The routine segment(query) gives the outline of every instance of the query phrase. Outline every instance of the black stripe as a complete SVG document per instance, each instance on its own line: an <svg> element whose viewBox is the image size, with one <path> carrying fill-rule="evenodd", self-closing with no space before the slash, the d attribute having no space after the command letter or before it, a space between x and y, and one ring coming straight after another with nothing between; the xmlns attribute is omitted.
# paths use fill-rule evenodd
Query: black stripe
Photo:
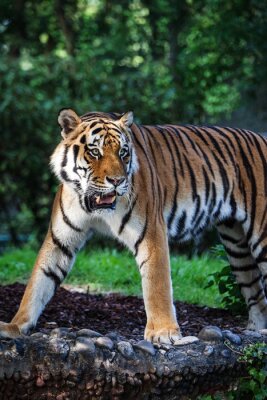
<svg viewBox="0 0 267 400"><path fill-rule="evenodd" d="M129 209L125 215L123 216L120 227L118 233L120 235L124 229L125 226L130 219L132 214L132 212L136 204L137 200L137 196L136 196Z"/></svg>
<svg viewBox="0 0 267 400"><path fill-rule="evenodd" d="M152 168L151 164L151 160L150 160L146 151L143 146L138 139L134 131L132 131L134 139L140 148L143 152L147 160L152 182L151 188L153 192L153 197L151 200L153 201L153 205L156 200L157 197L155 191L157 188L156 184L154 180L155 179L154 174L154 168ZM146 145L146 139L145 141L144 133L141 126L137 125L136 125L145 143Z"/></svg>
<svg viewBox="0 0 267 400"><path fill-rule="evenodd" d="M215 137L214 137L212 132L206 130L206 128L202 127L202 131L203 129L207 134L212 143L215 148L217 152L225 163L226 165L227 163L227 161L219 144Z"/></svg>
<svg viewBox="0 0 267 400"><path fill-rule="evenodd" d="M248 288L251 287L257 282L261 280L261 275L258 276L254 279L251 281L247 283L243 282L238 282L238 284L240 287L244 287Z"/></svg>
<svg viewBox="0 0 267 400"><path fill-rule="evenodd" d="M72 229L77 232L82 232L82 229L79 228L72 223L65 213L63 207L62 198L62 194L61 192L60 199L60 208L64 222Z"/></svg>
<svg viewBox="0 0 267 400"><path fill-rule="evenodd" d="M166 166L166 161L165 156L162 150L162 146L158 141L156 138L156 135L152 134L155 133L147 126L143 126L143 130L144 128L148 133L147 137L148 137L149 140L151 138L155 143L157 148L160 152L161 153L161 157L160 161L164 161L163 162ZM154 128L156 133L157 130Z"/></svg>
<svg viewBox="0 0 267 400"><path fill-rule="evenodd" d="M264 191L266 197L267 195L267 164L266 157L263 153L260 145L258 141L258 137L252 136L262 162L263 167L264 179ZM266 144L266 142L264 142L265 146ZM265 152L266 150L266 146L265 147Z"/></svg>
<svg viewBox="0 0 267 400"><path fill-rule="evenodd" d="M252 296L248 299L248 303L250 303L250 301L253 301L258 299L259 300L258 301L253 304L249 304L249 308L250 307L253 305L257 304L261 299L261 298L259 299L258 298L263 291L263 288L260 288L258 292L254 295Z"/></svg>
<svg viewBox="0 0 267 400"><path fill-rule="evenodd" d="M231 214L231 218L233 218L233 220L236 214L237 208L237 204L233 194L232 192L230 198Z"/></svg>
<svg viewBox="0 0 267 400"><path fill-rule="evenodd" d="M226 139L231 147L234 153L235 154L236 154L236 150L234 145L231 139L232 138L228 136L222 129L227 129L225 128L220 128L216 126L212 126L211 128L219 133L222 137ZM225 144L227 144L224 141L222 142Z"/></svg>
<svg viewBox="0 0 267 400"><path fill-rule="evenodd" d="M93 127L99 123L98 119L97 121L92 122L89 127L90 127L91 130Z"/></svg>
<svg viewBox="0 0 267 400"><path fill-rule="evenodd" d="M267 246L265 246L260 252L258 256L256 258L256 262L259 263L259 262L263 262L264 259L265 261L265 257L267 254Z"/></svg>
<svg viewBox="0 0 267 400"><path fill-rule="evenodd" d="M229 178L228 180L228 175L224 167L222 162L221 161L214 152L213 155L213 156L219 168L219 172L221 176L222 180L223 187L224 191L224 201L226 200L228 193L230 189Z"/></svg>
<svg viewBox="0 0 267 400"><path fill-rule="evenodd" d="M52 268L48 268L48 271L43 268L41 268L41 269L45 275L49 278L54 282L56 287L57 287L61 284L61 280L60 279L55 272L50 269Z"/></svg>
<svg viewBox="0 0 267 400"><path fill-rule="evenodd" d="M141 270L141 269L145 263L147 263L151 257L151 253L145 260L143 260L139 266L139 270Z"/></svg>
<svg viewBox="0 0 267 400"><path fill-rule="evenodd" d="M64 152L61 164L61 168L64 168L67 164L67 155L69 147L70 146L65 145Z"/></svg>
<svg viewBox="0 0 267 400"><path fill-rule="evenodd" d="M82 135L81 139L80 137L80 142L81 144L85 144L86 142L86 135L84 135L86 134Z"/></svg>
<svg viewBox="0 0 267 400"><path fill-rule="evenodd" d="M143 240L145 236L147 230L148 222L148 206L147 204L146 211L146 218L144 226L142 231L138 239L135 244L134 249L135 247L135 254L134 252L135 257L137 256L139 247Z"/></svg>
<svg viewBox="0 0 267 400"><path fill-rule="evenodd" d="M250 252L242 253L232 250L225 245L224 246L226 251L229 256L232 257L239 259L244 258L251 256Z"/></svg>
<svg viewBox="0 0 267 400"><path fill-rule="evenodd" d="M80 147L79 145L75 144L73 147L74 163L75 164L76 164L79 151Z"/></svg>
<svg viewBox="0 0 267 400"><path fill-rule="evenodd" d="M233 244L238 244L240 241L240 239L236 239L228 235L229 234L221 233L219 232L220 237L221 239L232 243ZM247 247L247 244L246 245Z"/></svg>
<svg viewBox="0 0 267 400"><path fill-rule="evenodd" d="M180 167L179 170L181 173L182 177L184 177L184 169L181 157L181 154L178 146L177 145L176 141L172 136L172 131L170 131L166 128L165 128L170 134L169 138L170 137L174 147L175 147L177 159L178 159L179 167ZM173 127L174 132L175 130L176 135L175 138L178 134L175 128Z"/></svg>
<svg viewBox="0 0 267 400"><path fill-rule="evenodd" d="M213 217L215 219L217 219L219 217L222 205L223 205L223 201L221 200L220 200L214 212Z"/></svg>
<svg viewBox="0 0 267 400"><path fill-rule="evenodd" d="M173 171L175 183L175 189L173 199L173 203L172 208L170 214L168 218L168 228L170 231L171 225L172 223L176 213L177 207L178 184L178 179L175 162L174 156L170 145L168 141L166 135L165 137L164 131L161 127L157 126L158 130L160 131L162 135L161 137L163 138L170 153L173 166Z"/></svg>
<svg viewBox="0 0 267 400"><path fill-rule="evenodd" d="M194 202L197 196L197 191L196 178L192 168L190 164L190 163L185 155L184 153L184 159L188 169L190 177L192 190L192 198Z"/></svg>
<svg viewBox="0 0 267 400"><path fill-rule="evenodd" d="M58 264L56 264L56 268L58 268L62 274L63 278L63 279L67 276L67 272Z"/></svg>
<svg viewBox="0 0 267 400"><path fill-rule="evenodd" d="M95 135L103 130L103 128L101 127L94 129L91 133L92 136Z"/></svg>
<svg viewBox="0 0 267 400"><path fill-rule="evenodd" d="M172 126L174 130L175 130L177 134L177 138L179 139L181 145L187 153L187 149L183 139L182 134L184 133L180 126L176 126L174 127Z"/></svg>
<svg viewBox="0 0 267 400"><path fill-rule="evenodd" d="M205 184L205 204L209 203L208 202L209 195L210 189L210 181L204 166L202 166L202 170L204 178Z"/></svg>
<svg viewBox="0 0 267 400"><path fill-rule="evenodd" d="M245 265L238 267L231 265L231 267L234 273L235 272L246 272L251 271L259 269L258 268L257 264L248 264L250 265Z"/></svg>
<svg viewBox="0 0 267 400"><path fill-rule="evenodd" d="M190 144L195 153L199 156L201 156L201 150L200 152L198 144L194 142L191 138L188 133L180 128L180 130L186 138ZM188 149L187 150L188 152Z"/></svg>
<svg viewBox="0 0 267 400"><path fill-rule="evenodd" d="M72 258L73 256L72 252L71 252L67 246L63 245L60 241L55 235L51 226L51 235L53 243L61 250L63 254L69 258Z"/></svg>
<svg viewBox="0 0 267 400"><path fill-rule="evenodd" d="M179 237L183 232L185 227L187 215L186 216L186 212L185 209L182 213L181 217L178 220L176 226L176 236Z"/></svg>

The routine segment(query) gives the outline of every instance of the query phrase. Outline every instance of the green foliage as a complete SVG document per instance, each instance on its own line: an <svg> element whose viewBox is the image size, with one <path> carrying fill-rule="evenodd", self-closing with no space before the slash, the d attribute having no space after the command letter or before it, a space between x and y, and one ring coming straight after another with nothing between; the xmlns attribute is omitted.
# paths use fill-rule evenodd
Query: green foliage
<svg viewBox="0 0 267 400"><path fill-rule="evenodd" d="M244 348L242 354L239 358L239 362L246 363L247 376L239 380L236 386L236 388L228 392L215 394L216 395L209 395L199 396L197 400L265 400L267 397L267 345L263 342L258 342L260 343L250 344Z"/></svg>
<svg viewBox="0 0 267 400"><path fill-rule="evenodd" d="M217 286L222 297L222 304L225 309L228 309L234 312L241 313L246 311L246 307L245 302L235 278L231 271L230 265L225 265L221 270L213 272L209 275L209 279L206 288L209 288L215 285ZM218 245L213 248L213 254L220 259L226 261L226 254L223 245Z"/></svg>
<svg viewBox="0 0 267 400"><path fill-rule="evenodd" d="M141 279L133 256L125 250L121 252L115 249L105 249L94 248L81 251L78 255L74 267L64 283L67 283L89 287L91 291L99 291L103 292L112 291L116 291L128 294L132 294L141 295ZM221 306L221 298L217 288L215 286L204 290L207 275L212 271L220 269L222 265L221 261L206 256L198 257L189 260L183 256L171 256L172 274L172 279L175 299L203 305L217 307ZM27 246L22 249L11 251L0 256L0 278L1 284L9 284L17 281L25 283L29 277L36 257L36 252Z"/></svg>
<svg viewBox="0 0 267 400"><path fill-rule="evenodd" d="M49 157L60 137L56 121L59 108L71 106L81 113L91 110L124 112L132 108L137 120L146 123L183 122L195 123L212 122L225 119L245 101L255 102L257 110L266 110L267 67L266 62L267 9L264 2L237 0L176 1L168 0L141 0L125 1L97 0L17 1L4 0L1 4L0 29L0 104L1 120L0 175L0 218L3 229L11 235L13 243L17 244L20 234L28 235L34 231L41 238L46 228L56 184L48 168Z"/></svg>
<svg viewBox="0 0 267 400"><path fill-rule="evenodd" d="M243 354L238 361L247 363L248 369L249 378L244 378L240 380L237 391L232 398L233 400L246 399L265 400L267 397L267 347L266 343L255 343L257 344L252 344L245 347Z"/></svg>

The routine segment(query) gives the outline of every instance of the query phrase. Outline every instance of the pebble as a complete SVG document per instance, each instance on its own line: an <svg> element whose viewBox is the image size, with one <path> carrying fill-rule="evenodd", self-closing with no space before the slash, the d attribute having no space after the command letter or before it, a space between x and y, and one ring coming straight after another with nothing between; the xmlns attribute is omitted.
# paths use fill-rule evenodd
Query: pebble
<svg viewBox="0 0 267 400"><path fill-rule="evenodd" d="M95 350L95 345L92 339L91 339L87 337L78 337L76 340L74 348L74 351L76 351L83 354L88 354L86 353L94 354L96 349Z"/></svg>
<svg viewBox="0 0 267 400"><path fill-rule="evenodd" d="M100 347L106 348L110 350L112 350L114 346L114 344L112 340L108 337L104 336L100 337L99 337L95 340L95 344L99 346Z"/></svg>
<svg viewBox="0 0 267 400"><path fill-rule="evenodd" d="M174 346L178 346L185 345L197 342L198 341L200 340L197 337L193 336L185 336L187 337L182 337L182 338L178 340L173 343Z"/></svg>
<svg viewBox="0 0 267 400"><path fill-rule="evenodd" d="M142 340L135 344L134 343L134 347L143 351L153 356L154 354L155 356L156 351L152 343L146 340Z"/></svg>
<svg viewBox="0 0 267 400"><path fill-rule="evenodd" d="M93 330L87 329L82 329L77 332L77 337L82 336L84 336L92 338L101 337L102 335L100 333Z"/></svg>
<svg viewBox="0 0 267 400"><path fill-rule="evenodd" d="M221 329L215 326L207 326L205 327L204 328L203 327L198 336L201 340L209 342L219 342L223 340L223 335Z"/></svg>
<svg viewBox="0 0 267 400"><path fill-rule="evenodd" d="M223 333L223 337L226 338L232 343L236 345L241 345L242 341L239 335L233 333L229 330L223 330L222 333Z"/></svg>
<svg viewBox="0 0 267 400"><path fill-rule="evenodd" d="M34 338L40 339L47 338L48 336L48 335L42 332L36 332L30 335L30 336Z"/></svg>
<svg viewBox="0 0 267 400"><path fill-rule="evenodd" d="M201 353L200 355L200 352L190 349L186 352L188 356L196 357L200 357Z"/></svg>
<svg viewBox="0 0 267 400"><path fill-rule="evenodd" d="M205 356L209 356L214 353L214 349L213 346L207 345L204 350L203 353Z"/></svg>
<svg viewBox="0 0 267 400"><path fill-rule="evenodd" d="M230 358L231 356L231 352L229 351L231 350L225 349L221 351L221 355L226 358Z"/></svg>
<svg viewBox="0 0 267 400"><path fill-rule="evenodd" d="M59 325L55 322L45 322L44 326L46 327L44 328L48 328L50 329L59 327L57 326Z"/></svg>
<svg viewBox="0 0 267 400"><path fill-rule="evenodd" d="M123 341L122 341L117 344L118 351L119 351L124 357L128 359L132 359L133 358L135 354L132 346L129 342Z"/></svg>

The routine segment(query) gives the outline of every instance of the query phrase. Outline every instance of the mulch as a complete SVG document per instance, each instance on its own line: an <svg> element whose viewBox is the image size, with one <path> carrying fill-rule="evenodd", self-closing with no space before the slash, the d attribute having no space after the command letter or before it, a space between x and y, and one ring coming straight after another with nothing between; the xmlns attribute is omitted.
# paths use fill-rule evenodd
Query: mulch
<svg viewBox="0 0 267 400"><path fill-rule="evenodd" d="M51 301L46 307L39 320L35 330L46 332L55 327L66 327L76 329L88 328L99 332L105 334L112 332L118 332L123 338L139 340L142 339L146 321L143 299L135 296L125 296L117 293L105 294L95 294L85 293L59 288ZM219 326L222 329L229 329L239 334L246 325L246 316L234 315L230 312L225 310L198 306L176 301L175 304L180 325L183 335L197 335L204 326L211 325ZM24 285L16 283L11 285L4 286L0 286L0 320L7 322L11 320L17 310L25 288Z"/></svg>

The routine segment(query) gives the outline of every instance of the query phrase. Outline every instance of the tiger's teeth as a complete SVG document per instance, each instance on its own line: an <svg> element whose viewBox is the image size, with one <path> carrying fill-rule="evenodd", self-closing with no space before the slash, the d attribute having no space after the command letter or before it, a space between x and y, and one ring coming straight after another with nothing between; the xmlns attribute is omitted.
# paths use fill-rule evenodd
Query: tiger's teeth
<svg viewBox="0 0 267 400"><path fill-rule="evenodd" d="M95 199L96 203L99 204L100 202L100 196L97 196Z"/></svg>

